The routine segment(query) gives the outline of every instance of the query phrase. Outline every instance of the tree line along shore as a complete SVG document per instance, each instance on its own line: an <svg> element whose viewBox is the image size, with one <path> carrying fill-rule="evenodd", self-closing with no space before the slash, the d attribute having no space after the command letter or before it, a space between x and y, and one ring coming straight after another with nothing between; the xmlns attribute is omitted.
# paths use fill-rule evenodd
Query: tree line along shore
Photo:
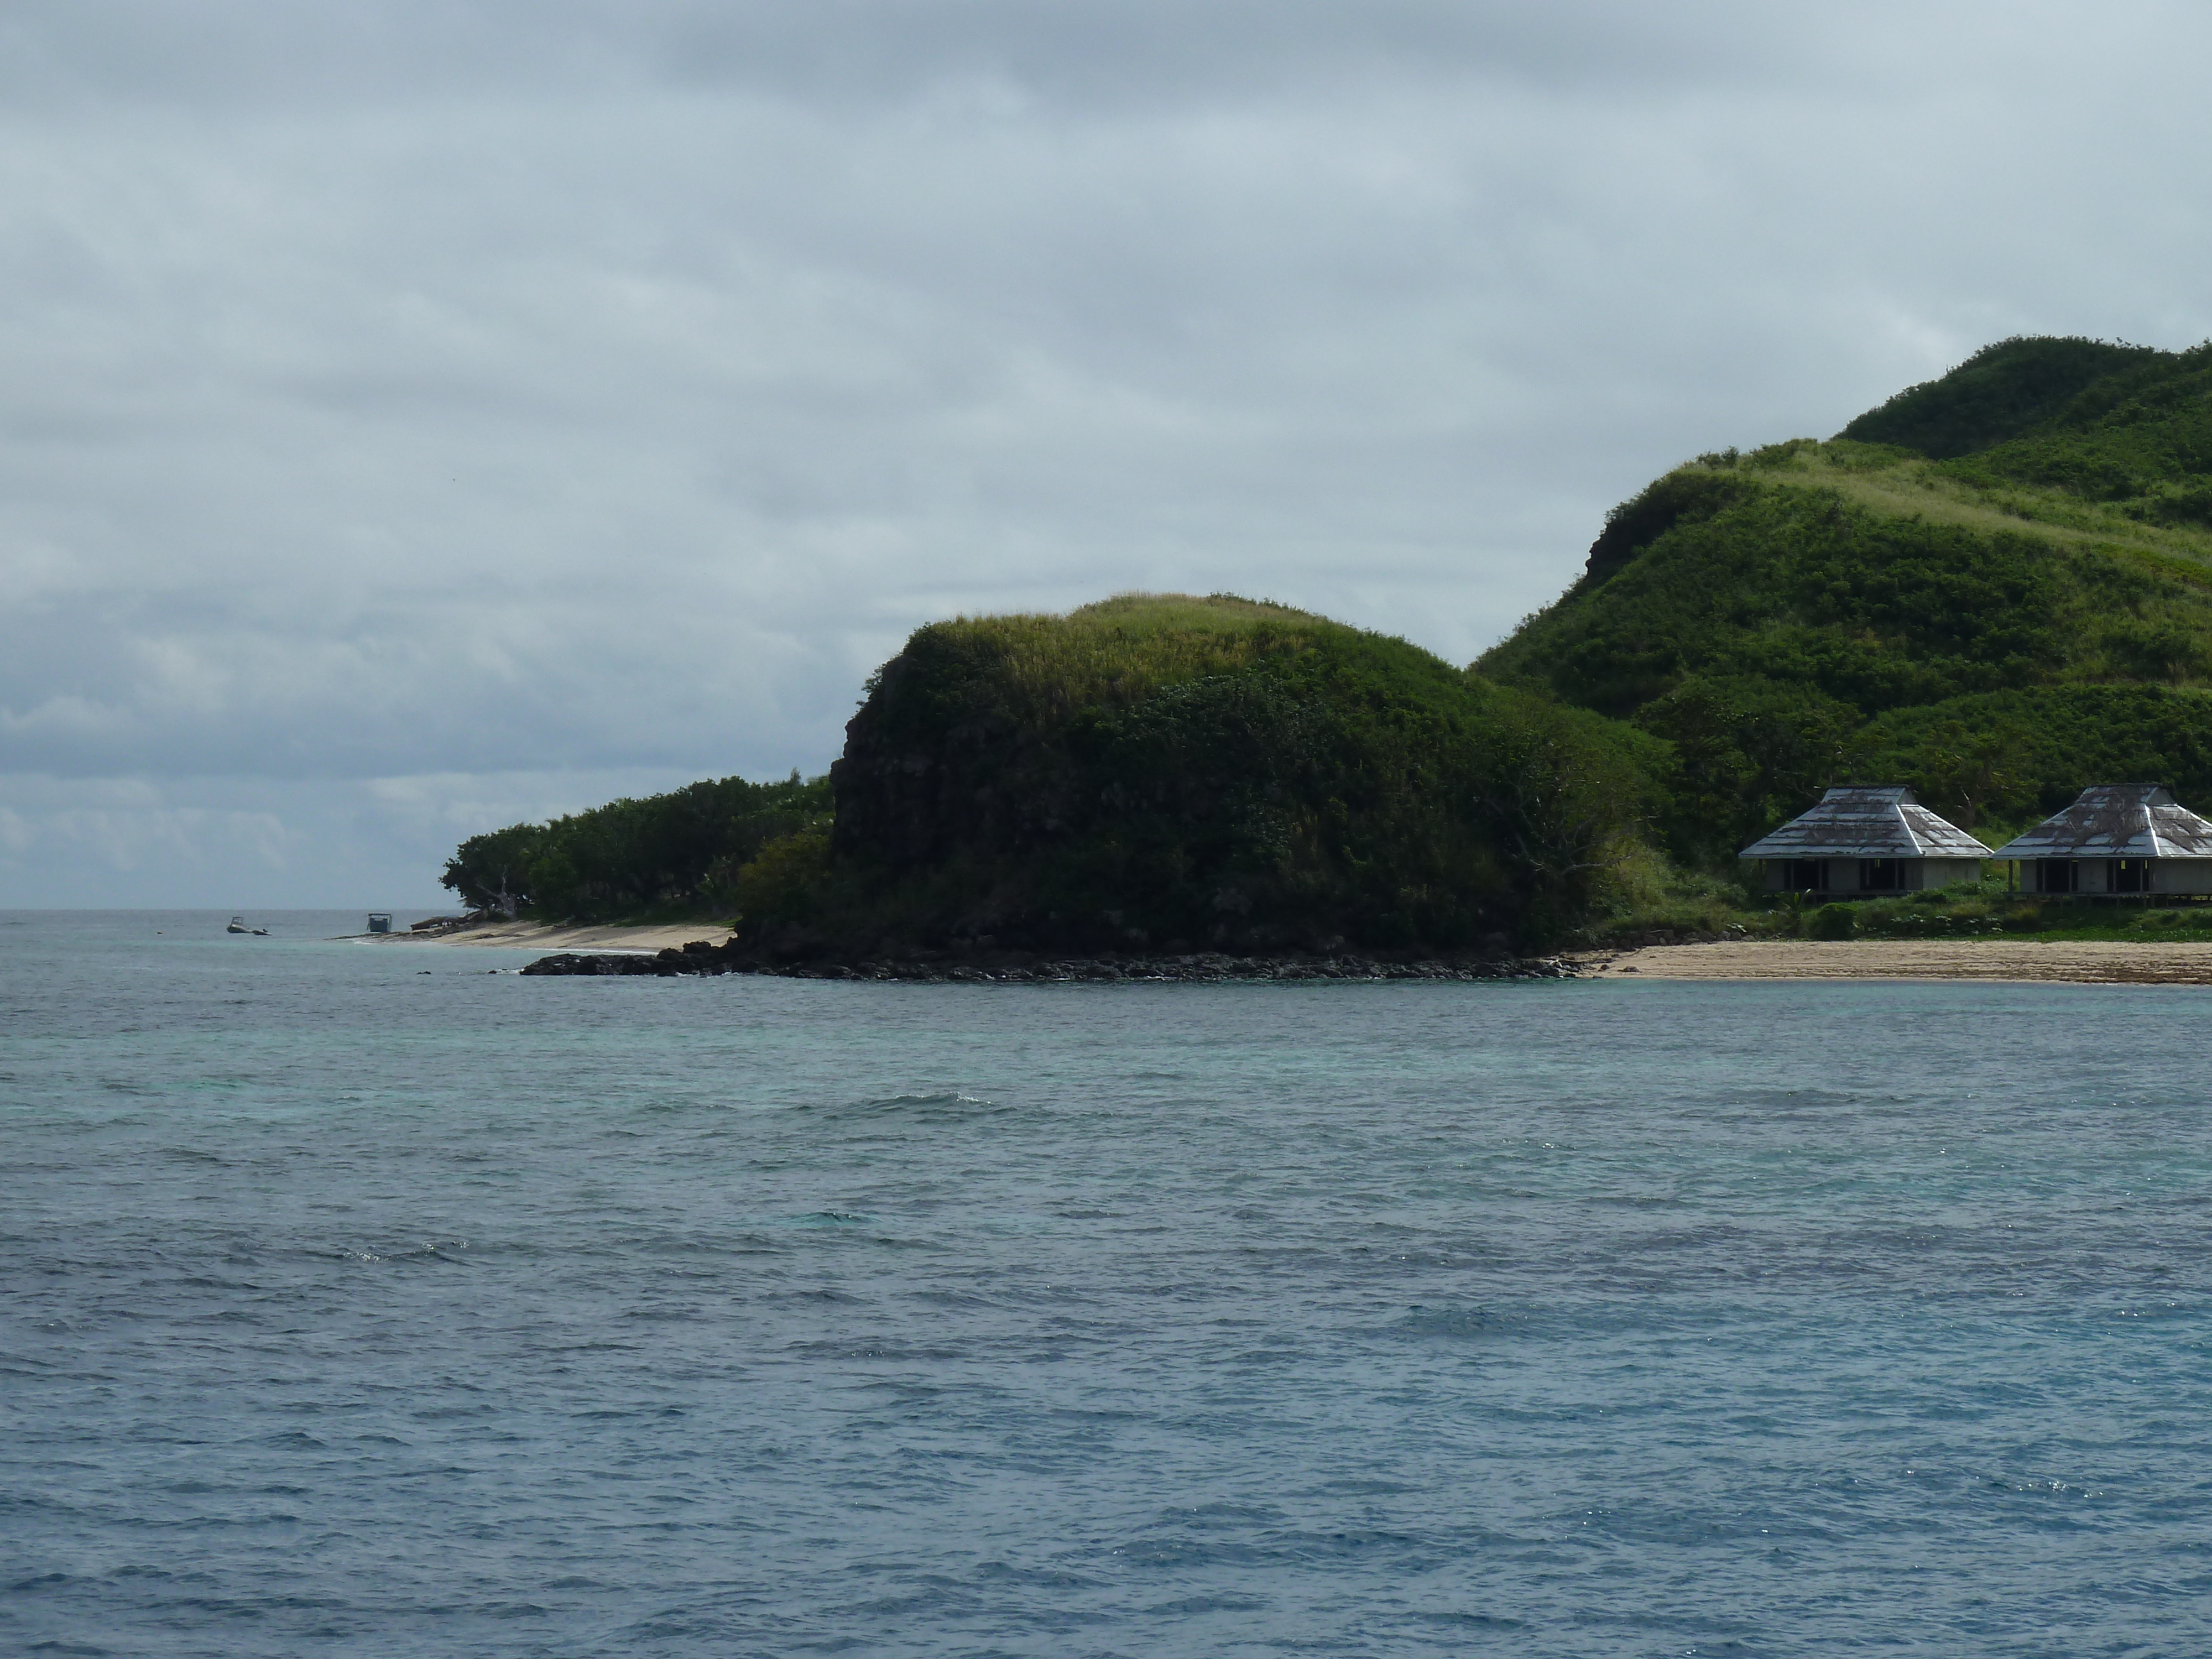
<svg viewBox="0 0 2212 1659"><path fill-rule="evenodd" d="M1992 934L2212 939L2212 915L2195 906L2107 907L2008 893L2001 878L1842 907L1756 890L1735 855L1842 783L1895 784L1988 841L2008 838L2097 782L2156 781L2188 802L2212 801L2212 345L2178 354L2086 339L2006 340L1852 422L1837 436L1702 453L1612 511L1567 592L1470 665L1284 605L1233 596L1123 595L1065 614L961 617L922 627L870 679L840 754L823 775L757 783L732 777L469 838L447 864L444 883L476 911L562 921L720 921L762 963L847 966L963 956L1481 962L1667 939L1796 938L1816 928L1917 939Z"/></svg>

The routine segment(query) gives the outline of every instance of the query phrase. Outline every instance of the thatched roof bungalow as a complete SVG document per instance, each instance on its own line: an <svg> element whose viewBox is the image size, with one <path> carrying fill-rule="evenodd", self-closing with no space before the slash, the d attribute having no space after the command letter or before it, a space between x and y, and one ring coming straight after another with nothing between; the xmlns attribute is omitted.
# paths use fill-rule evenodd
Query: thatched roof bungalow
<svg viewBox="0 0 2212 1659"><path fill-rule="evenodd" d="M1975 837L1919 805L1910 788L1895 786L1831 787L1811 810L1742 850L1739 859L1760 864L1765 890L1811 892L1846 896L1876 896L1978 879L1989 849Z"/></svg>
<svg viewBox="0 0 2212 1659"><path fill-rule="evenodd" d="M2023 864L2023 885L2043 893L2212 895L2212 823L2179 805L2168 788L2153 784L2100 785L2086 789L2072 805L1998 849L1991 856Z"/></svg>

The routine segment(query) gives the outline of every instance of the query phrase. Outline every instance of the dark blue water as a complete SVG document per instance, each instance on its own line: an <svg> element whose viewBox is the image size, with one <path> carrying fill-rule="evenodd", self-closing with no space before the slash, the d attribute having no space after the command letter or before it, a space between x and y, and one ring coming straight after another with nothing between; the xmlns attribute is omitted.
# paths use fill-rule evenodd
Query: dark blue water
<svg viewBox="0 0 2212 1659"><path fill-rule="evenodd" d="M532 980L485 972L524 958L434 945L317 943L359 916L276 917L270 939L224 939L219 916L11 915L0 935L0 1650L70 1655L1397 1655L2191 1654L2212 1644L2212 1155L2206 993L2175 988L1606 984L967 988L748 981Z"/></svg>

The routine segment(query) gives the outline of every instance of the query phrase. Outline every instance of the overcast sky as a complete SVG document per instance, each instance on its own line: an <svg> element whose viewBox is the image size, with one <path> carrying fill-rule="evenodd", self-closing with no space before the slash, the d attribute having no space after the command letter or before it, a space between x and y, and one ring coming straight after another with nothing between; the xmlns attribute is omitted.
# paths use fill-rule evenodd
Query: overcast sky
<svg viewBox="0 0 2212 1659"><path fill-rule="evenodd" d="M1243 592L1320 611L1467 660L1571 580L1609 505L1698 451L1834 431L1858 410L2012 332L2079 333L2181 348L2212 335L2212 7L2175 4L1534 4L1458 0L9 0L0 37L0 905L434 905L441 860L462 835L709 775L823 770L868 672L920 623L955 612L1067 607L1126 589Z"/></svg>

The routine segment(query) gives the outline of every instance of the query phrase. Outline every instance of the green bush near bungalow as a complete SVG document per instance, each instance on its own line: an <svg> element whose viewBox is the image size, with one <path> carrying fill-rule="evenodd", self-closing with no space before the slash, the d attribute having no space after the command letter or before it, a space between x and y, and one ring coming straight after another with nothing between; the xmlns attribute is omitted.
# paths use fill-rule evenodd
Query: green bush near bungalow
<svg viewBox="0 0 2212 1659"><path fill-rule="evenodd" d="M2050 941L2162 939L2212 941L2212 904L2164 906L2076 900L2051 901L1972 889L1943 902L1923 902L1923 896L1868 901L1854 905L1856 933L1861 937L1905 939L2002 936Z"/></svg>
<svg viewBox="0 0 2212 1659"><path fill-rule="evenodd" d="M1641 944L1656 939L1934 939L2003 937L2019 940L2170 940L2212 942L2212 902L2151 903L2088 898L2052 899L2010 890L2002 866L1992 865L1981 881L1887 897L1821 903L1797 895L1759 895L1741 885L1715 891L1710 902L1694 908L1663 906L1610 920L1590 931L1586 942L1598 946Z"/></svg>

